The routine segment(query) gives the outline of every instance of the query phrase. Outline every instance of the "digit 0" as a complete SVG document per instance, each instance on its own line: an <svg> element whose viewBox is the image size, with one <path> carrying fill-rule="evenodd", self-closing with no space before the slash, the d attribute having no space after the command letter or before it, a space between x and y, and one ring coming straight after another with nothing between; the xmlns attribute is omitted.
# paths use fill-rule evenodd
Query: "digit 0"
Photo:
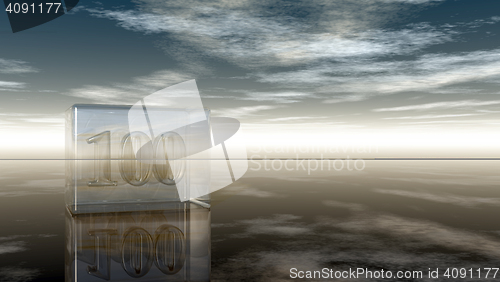
<svg viewBox="0 0 500 282"><path fill-rule="evenodd" d="M149 233L145 229L138 227L132 227L126 231L123 237L122 252L122 266L128 275L134 278L142 277L148 273L153 263L153 253L154 243Z"/></svg>
<svg viewBox="0 0 500 282"><path fill-rule="evenodd" d="M185 237L182 231L176 227L165 223L164 225L160 226L155 233L155 264L164 274L171 275L176 273L182 269L184 265L186 252L186 246Z"/></svg>
<svg viewBox="0 0 500 282"><path fill-rule="evenodd" d="M176 181L179 181L184 176L186 164L184 158L186 155L186 148L182 138L180 135L174 132L168 132L160 135L155 142L155 163L153 168L154 174L158 181L168 185L175 185Z"/></svg>
<svg viewBox="0 0 500 282"><path fill-rule="evenodd" d="M148 183L152 165L152 155L153 147L149 137L145 134L141 132L133 132L124 136L122 140L121 147L122 159L119 166L121 175L124 180L134 186L141 186ZM135 154L134 152L134 148L140 148Z"/></svg>

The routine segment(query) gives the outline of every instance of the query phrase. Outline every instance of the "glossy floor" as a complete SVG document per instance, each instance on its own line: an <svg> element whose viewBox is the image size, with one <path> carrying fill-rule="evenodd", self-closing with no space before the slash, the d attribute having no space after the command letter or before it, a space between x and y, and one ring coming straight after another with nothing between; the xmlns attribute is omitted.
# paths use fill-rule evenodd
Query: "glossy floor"
<svg viewBox="0 0 500 282"><path fill-rule="evenodd" d="M444 275L447 268L473 269L472 279L469 272L459 281L477 281L478 269L500 267L500 222L497 215L500 211L500 178L498 174L499 161L366 161L364 170L335 170L325 164L309 172L293 161L287 164L295 170L272 170L271 162L261 162L251 164L250 170L240 181L212 195L210 243L198 239L197 248L210 244L211 281L289 281L292 267L300 271L319 271L325 268L340 271L358 268L391 271L395 276L397 271L423 271L423 277L418 279L383 279L383 281L429 281L428 271L439 268L439 278L431 281L447 280ZM68 248L68 217L64 203L64 161L2 161L0 200L0 281L64 281L68 260L64 255ZM133 281L140 279L125 275L126 268L113 267L123 273L121 279L129 278ZM130 216L136 222L152 223L135 214ZM164 281L177 277L155 271ZM104 281L100 277L81 278L77 281ZM491 272L486 279L483 271L481 281L493 280ZM191 265L204 264L206 260L193 261ZM160 215L170 223L169 215ZM192 249L193 257L201 257ZM106 224L112 221L110 216Z"/></svg>

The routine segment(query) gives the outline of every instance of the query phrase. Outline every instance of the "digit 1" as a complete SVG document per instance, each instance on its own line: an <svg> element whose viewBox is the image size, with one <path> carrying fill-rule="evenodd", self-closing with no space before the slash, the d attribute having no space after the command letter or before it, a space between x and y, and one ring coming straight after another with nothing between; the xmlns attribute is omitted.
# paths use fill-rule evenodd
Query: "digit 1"
<svg viewBox="0 0 500 282"><path fill-rule="evenodd" d="M94 246L94 257L95 265L87 266L87 272L91 275L107 280L111 279L110 278L110 273L111 257L110 252L111 236L117 235L116 229L100 229L98 230L90 230L88 235L95 237Z"/></svg>
<svg viewBox="0 0 500 282"><path fill-rule="evenodd" d="M115 186L117 185L116 181L111 181L111 175L110 144L110 131L105 131L98 134L87 139L88 144L94 144L94 180L88 182L88 186Z"/></svg>

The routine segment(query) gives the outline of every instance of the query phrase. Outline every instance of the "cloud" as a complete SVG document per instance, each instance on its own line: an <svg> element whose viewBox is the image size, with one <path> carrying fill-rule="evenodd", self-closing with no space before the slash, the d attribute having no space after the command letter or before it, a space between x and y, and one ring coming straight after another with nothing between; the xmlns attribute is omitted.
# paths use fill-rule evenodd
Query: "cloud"
<svg viewBox="0 0 500 282"><path fill-rule="evenodd" d="M133 78L130 83L118 83L108 86L88 85L70 90L67 95L87 99L101 103L110 104L121 104L134 103L145 96L163 88L182 82L192 79L194 75L170 70L161 70L151 73L150 75L137 77Z"/></svg>
<svg viewBox="0 0 500 282"><path fill-rule="evenodd" d="M297 116L295 117L285 117L268 119L268 121L273 122L283 122L294 121L292 122L307 120L312 120L325 119L330 117L324 116L317 117L309 116Z"/></svg>
<svg viewBox="0 0 500 282"><path fill-rule="evenodd" d="M348 95L346 96L339 96L333 99L328 99L323 101L323 103L330 104L340 103L347 102L353 102L362 101L367 99L367 95Z"/></svg>
<svg viewBox="0 0 500 282"><path fill-rule="evenodd" d="M39 234L38 237L45 238L49 238L59 236L56 234Z"/></svg>
<svg viewBox="0 0 500 282"><path fill-rule="evenodd" d="M6 280L4 281L17 282L22 282L29 281L35 278L40 272L38 269L29 269L17 267L3 267L1 268L0 269L0 277L4 277L2 278Z"/></svg>
<svg viewBox="0 0 500 282"><path fill-rule="evenodd" d="M423 104L404 106L388 108L381 108L371 110L377 112L394 112L416 110L436 110L458 108L465 108L482 106L495 105L500 104L500 100L494 101L465 100L461 100L459 101L455 101L439 102Z"/></svg>
<svg viewBox="0 0 500 282"><path fill-rule="evenodd" d="M10 88L24 88L26 84L26 83L19 82L1 81L0 82L0 89L1 87ZM6 90L8 90L7 88Z"/></svg>
<svg viewBox="0 0 500 282"><path fill-rule="evenodd" d="M267 251L259 251L259 249L247 249L237 254L237 256L222 260L218 260L212 267L211 274L211 281L246 281L250 276L252 281L266 281L281 282L290 281L290 269L294 267L303 270L321 270L323 266L323 262L331 257L321 251L316 249L312 241L307 250L289 250L295 246L277 246L273 243L271 251L269 248L269 240L266 245ZM301 247L305 242L292 240L293 244ZM229 271L238 269L243 271ZM243 243L239 245L247 245Z"/></svg>
<svg viewBox="0 0 500 282"><path fill-rule="evenodd" d="M334 103L362 101L374 96L392 94L411 91L445 91L443 88L468 82L474 82L500 78L500 50L496 49L488 51L477 51L454 54L429 54L418 56L415 60L381 61L377 58L353 59L336 62L315 64L307 68L291 71L258 74L258 80L261 82L278 84L299 89L314 88L317 93L322 93L326 95L336 95L331 99L326 99L324 103ZM477 89L468 89L467 93L477 92ZM340 97L337 93L343 93Z"/></svg>
<svg viewBox="0 0 500 282"><path fill-rule="evenodd" d="M349 210L358 212L363 211L367 209L367 207L363 205L354 203L347 203L330 200L325 200L321 203L329 207L340 208L347 209Z"/></svg>
<svg viewBox="0 0 500 282"><path fill-rule="evenodd" d="M14 60L0 59L0 73L7 74L18 74L31 73L38 72L38 70L28 65L28 63L20 60Z"/></svg>
<svg viewBox="0 0 500 282"><path fill-rule="evenodd" d="M269 217L237 222L249 222L245 234L231 233L240 231L236 228L225 230L223 235L239 241L233 241L232 256L225 260L215 262L212 280L240 280L244 278L241 271L234 273L226 269L245 269L245 277L251 276L254 281L274 281L280 277L289 277L291 267L301 270L320 270L325 267L341 270L349 269L353 266L365 266L376 265L381 269L397 270L410 268L421 269L446 267L450 264L476 266L477 257L481 261L495 259L498 255L498 243L495 238L482 232L473 232L430 221L365 210L360 210L346 217L336 217L318 216L314 223L308 223L304 218L293 215L276 215ZM289 234L272 227L272 223L279 227L284 224L297 225L309 230ZM259 239L254 239L252 235L272 235L266 237L266 245L262 248ZM216 250L228 242L215 241L213 246ZM332 202L336 205L349 203ZM471 253L476 260L471 261ZM258 229L260 224L265 228ZM247 269L248 264L254 266ZM291 235L294 240L289 240Z"/></svg>
<svg viewBox="0 0 500 282"><path fill-rule="evenodd" d="M442 115L427 115L413 116L393 117L387 117L382 119L397 120L402 120L400 119L407 120L412 120L427 119L431 119L450 118L461 117L472 116L483 115L481 114L446 114Z"/></svg>
<svg viewBox="0 0 500 282"><path fill-rule="evenodd" d="M473 207L483 205L499 206L500 202L500 198L490 198L472 197L460 196L448 194L434 194L422 192L418 192L398 190L376 189L375 192L386 194L394 195L404 197L420 199L435 202L449 204L453 204L465 207Z"/></svg>
<svg viewBox="0 0 500 282"><path fill-rule="evenodd" d="M23 121L31 123L41 123L52 124L60 126L64 126L65 125L65 121L63 117L58 118L56 117L43 117L39 118L28 118L22 119Z"/></svg>
<svg viewBox="0 0 500 282"><path fill-rule="evenodd" d="M161 70L154 72L150 75L138 77L133 79L133 83L128 85L120 85L124 88L129 88L134 90L137 89L141 89L144 87L149 87L159 89L166 87L165 85L170 85L185 81L191 79L191 75L185 73L168 70Z"/></svg>
<svg viewBox="0 0 500 282"><path fill-rule="evenodd" d="M424 23L411 25L399 30L388 30L373 28L375 10L384 10L383 5L365 3L371 10L362 8L350 1L344 1L347 5L329 5L323 2L326 8L320 23L328 26L319 31L311 32L308 22L290 21L282 22L280 17L261 17L257 11L226 9L205 6L201 4L179 14L168 9L168 5L161 8L157 6L150 12L140 12L128 10L116 11L89 9L91 15L117 21L118 25L126 29L147 34L156 33L165 33L175 37L207 55L222 58L245 68L256 68L295 65L334 59L339 60L347 58L367 58L376 56L408 54L426 47L452 40L451 36ZM349 20L341 20L329 13L337 14L341 12L335 8L347 10L341 17ZM371 24L362 23L367 17L371 20ZM410 1L385 1L395 3L402 3ZM338 26L347 27L339 30ZM361 30L357 30L361 26L365 27Z"/></svg>
<svg viewBox="0 0 500 282"><path fill-rule="evenodd" d="M468 206L468 197L446 193L422 192L414 191L408 194L403 191L395 192L403 197L416 197L425 201L412 201L403 210L382 208L388 212L377 211L381 206L374 202L373 209L366 205L347 201L325 200L320 197L308 204L317 211L312 219L308 212L303 216L296 214L285 214L238 220L252 216L251 212L234 216L234 221L215 226L229 228L214 232L213 248L218 251L226 250L228 244L232 245L231 252L224 260L215 260L212 275L214 281L239 280L249 277L254 281L272 281L289 278L290 268L294 267L300 270L321 270L324 266L337 270L344 270L354 266L369 267L375 265L380 269L393 270L409 269L424 270L431 268L447 268L450 264L475 267L485 261L495 260L499 254L496 230L488 228L488 222L475 222L475 218L482 215L487 207L472 212L468 207L485 204L492 207L498 199L492 200L480 197L469 197L473 204ZM427 208L426 200L433 201L434 195L438 204L454 203L454 214L440 213L438 217ZM278 199L270 205L263 203L262 208L280 207L286 202L290 202L291 198ZM456 214L470 214L457 225ZM331 208L347 209L352 212L346 213ZM245 271L232 272L227 269L244 269ZM435 173L437 168L430 169L423 165L429 172ZM452 177L454 173L448 169L443 170ZM265 246L261 245L263 239L267 240ZM404 170L415 171L413 167ZM300 195L294 199L300 201ZM295 226L303 229L296 230ZM223 242L220 238L227 238Z"/></svg>
<svg viewBox="0 0 500 282"><path fill-rule="evenodd" d="M53 194L59 194L64 193L64 179L39 179L35 180L29 180L12 182L8 184L4 185L4 188L0 192L0 197L20 197L36 195Z"/></svg>
<svg viewBox="0 0 500 282"><path fill-rule="evenodd" d="M233 186L223 190L223 194L242 196L245 196L261 198L280 198L285 197L284 195L268 191L262 190L252 187L243 187Z"/></svg>
<svg viewBox="0 0 500 282"><path fill-rule="evenodd" d="M8 128L11 129L23 130L28 131L35 126L43 126L47 129L55 129L60 128L65 126L65 120L64 115L58 114L44 114L22 113L18 112L12 113L4 113L0 113L0 124L5 125L4 129Z"/></svg>
<svg viewBox="0 0 500 282"><path fill-rule="evenodd" d="M401 122L397 124L406 125L422 125L443 124L458 124L464 126L469 124L478 126L483 125L481 126L488 125L499 125L500 121L497 119L484 120L484 119L476 119L472 120L441 120L431 121L409 122Z"/></svg>
<svg viewBox="0 0 500 282"><path fill-rule="evenodd" d="M255 235L277 235L289 237L290 236L296 236L306 234L311 231L310 227L298 222L303 217L290 214L276 214L271 216L251 219L247 220L239 220L232 223L218 224L212 226L219 227L244 227L244 232L242 233L233 234L231 237L236 238L242 238L251 237Z"/></svg>
<svg viewBox="0 0 500 282"><path fill-rule="evenodd" d="M0 244L0 255L10 253L15 253L25 251L27 250L26 245L27 245L26 242L22 241L15 241L11 242L5 243Z"/></svg>
<svg viewBox="0 0 500 282"><path fill-rule="evenodd" d="M161 34L176 40L165 40L164 49L175 58L186 56L185 51L223 60L252 71L247 77L277 88L295 89L282 92L246 92L244 97L236 99L264 102L293 103L312 98L321 98L328 104L363 101L375 96L393 94L410 91L436 91L461 83L500 77L500 51L496 50L455 53L425 54L424 50L429 47L451 42L464 32L464 28L475 28L483 24L496 23L496 18L481 19L468 23L462 23L434 25L424 22L410 24L394 28L386 28L386 23L413 9L443 2L430 0L320 1L322 10L314 9L319 3L300 2L284 7L279 15L263 16L263 12L273 14L265 4L249 0L231 3L227 1L200 2L196 1L176 1L162 2L145 0L138 2L140 11L89 9L91 15L112 20L125 29L146 34ZM83 89L81 96L103 94L99 99L114 100L121 96L127 96L126 91L100 88ZM307 11L307 16L298 18L291 11L296 8ZM176 46L177 40L182 45ZM406 56L395 59L399 55Z"/></svg>
<svg viewBox="0 0 500 282"><path fill-rule="evenodd" d="M426 220L418 220L386 214L377 214L373 215L358 215L347 221L340 222L336 221L321 221L325 225L332 225L336 228L354 233L359 232L363 232L376 233L380 232L386 236L390 236L394 240L399 241L404 240L406 248L412 249L416 249L421 247L426 248L433 246L450 250L477 254L489 258L496 258L500 253L498 250L498 242L490 237L476 232L470 232L454 228L441 224ZM402 262L395 262L400 265Z"/></svg>
<svg viewBox="0 0 500 282"><path fill-rule="evenodd" d="M74 89L70 90L69 95L77 97L84 98L91 100L102 103L118 103L119 100L125 101L130 100L132 95L134 101L137 101L143 95L139 95L135 92L124 89L119 86L117 87L108 87L102 86L88 85L81 88Z"/></svg>
<svg viewBox="0 0 500 282"><path fill-rule="evenodd" d="M65 185L64 183L64 179L60 179L56 178L58 179L43 179L29 180L19 181L15 184L7 185L5 186L12 187L35 188L36 188L38 192L54 193L60 193L64 192L63 189Z"/></svg>
<svg viewBox="0 0 500 282"><path fill-rule="evenodd" d="M125 29L133 32L154 35L160 47L172 58L187 61L198 66L204 66L209 59L221 60L248 72L243 75L247 80L254 80L266 86L266 91L241 91L231 99L235 100L287 104L294 108L300 102L321 98L325 104L356 103L378 96L395 94L413 91L443 93L449 88L465 83L500 78L500 49L449 53L428 53L430 49L462 39L464 35L483 25L496 23L498 18L492 17L465 22L438 23L418 22L398 26L393 23L419 10L445 2L437 0L386 0L296 1L285 6L279 1L260 2L251 0L235 1L167 1L139 0L137 4L138 10L124 10L86 9L93 16L108 19ZM141 92L151 88L147 81L135 79L136 85L87 86L71 91L71 95L106 103L134 102L142 96ZM236 117L262 117L271 105L241 107L234 109L227 108L212 112ZM456 115L427 116L399 118L403 120L460 117ZM470 106L451 106L443 109L465 108ZM286 121L286 117L276 117L277 121ZM471 88L468 93L479 92Z"/></svg>
<svg viewBox="0 0 500 282"><path fill-rule="evenodd" d="M426 4L436 2L442 2L446 0L380 0L378 1L389 3L398 3L417 4Z"/></svg>
<svg viewBox="0 0 500 282"><path fill-rule="evenodd" d="M500 177L494 176L482 176L480 177L465 177L459 178L455 177L447 178L435 178L437 179L426 177L418 177L396 178L382 177L381 179L389 180L394 181L401 181L415 183L420 183L430 185L444 185L467 186L490 185L497 185Z"/></svg>
<svg viewBox="0 0 500 282"><path fill-rule="evenodd" d="M305 99L318 98L314 94L310 93L292 92L246 92L246 97L238 98L242 100L259 101L259 102L266 101L270 101L280 103L293 103L298 102Z"/></svg>
<svg viewBox="0 0 500 282"><path fill-rule="evenodd" d="M32 235L10 235L12 236L0 237L0 241L4 241L13 240L20 238L30 237Z"/></svg>
<svg viewBox="0 0 500 282"><path fill-rule="evenodd" d="M213 114L217 116L225 116L234 118L251 117L257 116L256 112L257 113L263 111L267 111L276 109L282 107L282 106L263 105L260 105L256 106L239 107L235 108L227 108L215 110L212 111Z"/></svg>
<svg viewBox="0 0 500 282"><path fill-rule="evenodd" d="M265 218L260 218L248 220L240 220L239 223L246 225L246 231L245 236L249 235L268 234L273 235L271 234L286 236L294 236L298 235L305 234L311 229L298 223L292 222L295 220L301 219L301 216L297 216L289 214L276 214L271 217Z"/></svg>

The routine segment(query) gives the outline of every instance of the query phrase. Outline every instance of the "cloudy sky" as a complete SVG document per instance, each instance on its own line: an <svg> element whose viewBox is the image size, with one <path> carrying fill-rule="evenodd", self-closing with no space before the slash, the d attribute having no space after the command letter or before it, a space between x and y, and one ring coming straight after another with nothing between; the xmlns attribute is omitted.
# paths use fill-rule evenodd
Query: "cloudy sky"
<svg viewBox="0 0 500 282"><path fill-rule="evenodd" d="M415 0L256 1L252 0L228 1L170 1L139 0L135 1L83 1L68 14L41 26L12 34L6 13L0 13L1 50L0 59L0 128L2 153L8 157L26 156L12 150L47 157L64 157L64 111L74 103L107 104L132 104L143 97L165 87L195 78L205 106L211 108L214 115L235 117L240 120L252 146L270 144L274 146L358 144L362 143L379 147L379 153L368 157L500 157L500 103L498 86L500 75L500 2L492 0Z"/></svg>

